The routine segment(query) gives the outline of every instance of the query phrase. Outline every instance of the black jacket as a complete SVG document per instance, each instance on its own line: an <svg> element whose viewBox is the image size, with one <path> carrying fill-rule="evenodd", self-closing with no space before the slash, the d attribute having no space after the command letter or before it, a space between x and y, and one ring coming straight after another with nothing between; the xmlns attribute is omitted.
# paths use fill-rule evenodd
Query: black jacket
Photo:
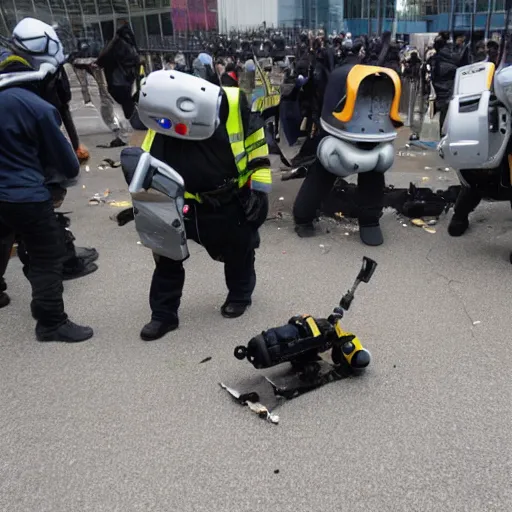
<svg viewBox="0 0 512 512"><path fill-rule="evenodd" d="M446 43L443 47L439 49L431 59L431 72L432 82L436 95L436 103L438 107L448 103L452 96L456 70L460 67L469 63L469 55L465 48L458 48L450 43Z"/></svg>
<svg viewBox="0 0 512 512"><path fill-rule="evenodd" d="M139 74L140 60L134 34L128 25L124 25L118 29L114 38L102 51L97 61L97 65L104 69L105 74L109 88L116 87L126 87L131 88Z"/></svg>
<svg viewBox="0 0 512 512"><path fill-rule="evenodd" d="M48 182L75 178L79 171L79 162L72 148L60 129L61 120L56 108L45 101L35 92L26 88L13 87L0 91L0 110L1 114L0 133L1 148L0 155L0 201L13 202L42 202L50 199L51 195L46 186Z"/></svg>

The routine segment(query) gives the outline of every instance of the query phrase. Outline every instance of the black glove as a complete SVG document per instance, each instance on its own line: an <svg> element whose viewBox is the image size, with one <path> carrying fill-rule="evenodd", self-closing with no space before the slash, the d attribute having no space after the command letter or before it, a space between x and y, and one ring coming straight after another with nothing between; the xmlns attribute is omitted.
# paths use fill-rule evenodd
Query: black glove
<svg viewBox="0 0 512 512"><path fill-rule="evenodd" d="M261 191L251 190L244 203L244 210L247 222L254 224L259 228L264 223L268 215L269 203L267 194Z"/></svg>

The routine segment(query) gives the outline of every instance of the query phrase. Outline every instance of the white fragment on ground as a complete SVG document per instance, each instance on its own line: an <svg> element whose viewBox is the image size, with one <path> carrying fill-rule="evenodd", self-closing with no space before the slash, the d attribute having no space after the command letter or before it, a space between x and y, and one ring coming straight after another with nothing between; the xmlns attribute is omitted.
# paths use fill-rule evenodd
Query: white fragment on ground
<svg viewBox="0 0 512 512"><path fill-rule="evenodd" d="M279 200L280 201L284 201L284 197L280 197Z"/></svg>
<svg viewBox="0 0 512 512"><path fill-rule="evenodd" d="M475 321L474 320L473 325L477 325L481 323L481 321Z"/></svg>

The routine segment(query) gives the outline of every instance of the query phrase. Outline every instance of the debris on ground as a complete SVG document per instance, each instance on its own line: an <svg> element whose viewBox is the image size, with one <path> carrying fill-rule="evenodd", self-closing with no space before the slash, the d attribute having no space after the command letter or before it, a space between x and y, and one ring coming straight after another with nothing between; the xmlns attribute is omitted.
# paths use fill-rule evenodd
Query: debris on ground
<svg viewBox="0 0 512 512"><path fill-rule="evenodd" d="M107 189L102 193L97 193L89 199L89 204L92 205L97 205L106 203L107 199L110 195L110 191L111 190Z"/></svg>
<svg viewBox="0 0 512 512"><path fill-rule="evenodd" d="M125 208L130 208L132 207L132 203L129 201L111 201L107 203L112 207Z"/></svg>
<svg viewBox="0 0 512 512"><path fill-rule="evenodd" d="M477 325L481 323L481 321L473 321L473 325Z"/></svg>
<svg viewBox="0 0 512 512"><path fill-rule="evenodd" d="M90 172L90 167L91 166L87 165L85 167L85 172Z"/></svg>
<svg viewBox="0 0 512 512"><path fill-rule="evenodd" d="M202 364L208 362L212 360L212 357L210 356L208 357L207 357L200 361L199 364Z"/></svg>
<svg viewBox="0 0 512 512"><path fill-rule="evenodd" d="M319 246L322 251L322 254L326 254L330 251L332 247L330 245L320 244Z"/></svg>
<svg viewBox="0 0 512 512"><path fill-rule="evenodd" d="M242 394L238 391L229 387L223 383L219 383L220 387L226 391L236 400L242 405L248 406L251 411L255 413L261 418L266 420L274 424L279 424L279 416L270 412L267 407L259 403L259 397L257 393Z"/></svg>
<svg viewBox="0 0 512 512"><path fill-rule="evenodd" d="M98 170L102 171L111 168L117 168L121 166L121 164L119 161L115 161L109 158L104 158L100 164L98 166Z"/></svg>
<svg viewBox="0 0 512 512"><path fill-rule="evenodd" d="M425 220L421 218L413 218L415 219L411 219L411 224L415 226L423 228L427 232L432 234L436 233L436 229L431 226L433 226L437 224L437 220L435 219Z"/></svg>

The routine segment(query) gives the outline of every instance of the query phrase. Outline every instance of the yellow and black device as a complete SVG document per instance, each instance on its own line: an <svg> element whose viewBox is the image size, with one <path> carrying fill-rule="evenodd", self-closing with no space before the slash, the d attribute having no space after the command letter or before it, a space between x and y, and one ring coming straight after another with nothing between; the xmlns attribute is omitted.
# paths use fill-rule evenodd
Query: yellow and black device
<svg viewBox="0 0 512 512"><path fill-rule="evenodd" d="M240 360L246 359L257 369L265 369L285 363L291 363L293 371L298 375L301 383L310 389L364 370L370 364L370 353L364 347L356 335L343 329L341 322L344 314L351 306L355 292L360 283L369 283L378 263L364 256L362 267L351 289L341 299L340 304L328 318L316 318L309 315L300 315L292 317L285 325L269 329L252 338L247 346L237 346L233 355ZM329 372L322 371L320 354L330 350L333 363Z"/></svg>

